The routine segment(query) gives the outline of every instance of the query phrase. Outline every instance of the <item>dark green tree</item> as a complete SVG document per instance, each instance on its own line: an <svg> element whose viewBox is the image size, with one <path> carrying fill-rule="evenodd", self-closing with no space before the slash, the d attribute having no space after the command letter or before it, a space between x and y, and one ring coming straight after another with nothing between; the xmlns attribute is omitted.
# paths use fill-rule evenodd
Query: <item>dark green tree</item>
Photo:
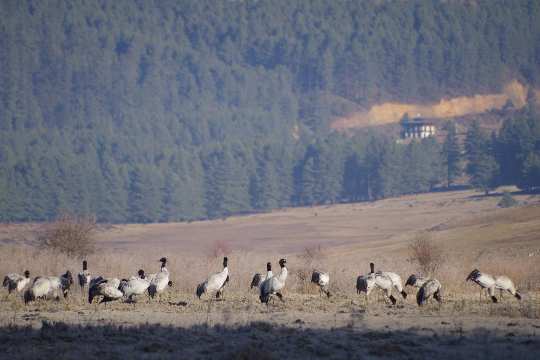
<svg viewBox="0 0 540 360"><path fill-rule="evenodd" d="M525 117L519 117L505 120L497 138L496 149L497 160L500 166L501 174L501 183L506 184L518 184L522 183L522 178L524 174L524 164L527 157L534 149L536 140L535 135L530 126L529 119Z"/></svg>
<svg viewBox="0 0 540 360"><path fill-rule="evenodd" d="M253 207L256 209L269 209L278 208L280 201L278 174L275 167L276 162L277 162L270 146L266 146L257 161L257 173L253 178L250 192L253 200Z"/></svg>
<svg viewBox="0 0 540 360"><path fill-rule="evenodd" d="M447 133L443 146L442 154L444 162L444 166L446 171L446 178L447 186L450 187L456 179L458 179L462 174L461 147L458 140L457 135L456 127L454 122L449 122L446 127Z"/></svg>
<svg viewBox="0 0 540 360"><path fill-rule="evenodd" d="M366 194L368 200L376 200L385 196L384 186L383 165L386 159L392 156L387 154L389 144L383 137L372 134L369 136L365 154L364 162L367 175L366 178Z"/></svg>
<svg viewBox="0 0 540 360"><path fill-rule="evenodd" d="M405 162L404 160L405 156L403 147L395 143L391 142L386 144L386 148L382 156L378 173L380 184L380 192L376 198L380 198L396 196L411 191L415 191L407 187L405 180L406 172L410 170L405 168Z"/></svg>
<svg viewBox="0 0 540 360"><path fill-rule="evenodd" d="M318 182L320 174L317 156L318 156L313 149L304 161L301 170L301 187L300 198L301 204L310 206L316 204L320 199L320 195L321 195L318 191Z"/></svg>
<svg viewBox="0 0 540 360"><path fill-rule="evenodd" d="M140 167L135 167L130 174L129 196L128 201L130 215L129 215L132 220L139 223L144 223L155 222L159 220L159 213L161 206L161 199L159 196L159 186L152 181L153 180L150 176L148 170Z"/></svg>
<svg viewBox="0 0 540 360"><path fill-rule="evenodd" d="M367 188L367 172L365 168L365 165L362 161L362 157L355 152L354 152L346 158L344 166L343 185L343 198L350 201L359 201L367 199L366 186Z"/></svg>
<svg viewBox="0 0 540 360"><path fill-rule="evenodd" d="M465 143L468 163L466 169L467 173L470 178L470 182L473 187L480 189L487 195L497 184L497 178L499 167L495 159L493 152L493 144L491 139L482 131L478 122L474 121L467 132Z"/></svg>
<svg viewBox="0 0 540 360"><path fill-rule="evenodd" d="M540 188L540 148L535 152L531 152L527 157L523 165L523 179L521 183L521 186L528 190L536 189Z"/></svg>
<svg viewBox="0 0 540 360"><path fill-rule="evenodd" d="M249 183L249 175L247 172L242 154L234 154L230 147L223 147L225 148L212 153L209 157L205 165L206 181L206 206L208 216L212 218L218 217L229 216L236 213L246 212L250 210Z"/></svg>

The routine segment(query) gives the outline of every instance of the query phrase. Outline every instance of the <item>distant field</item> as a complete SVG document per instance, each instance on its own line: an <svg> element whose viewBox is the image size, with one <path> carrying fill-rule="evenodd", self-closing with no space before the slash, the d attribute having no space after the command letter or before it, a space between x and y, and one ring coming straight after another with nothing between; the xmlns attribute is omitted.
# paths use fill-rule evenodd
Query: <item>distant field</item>
<svg viewBox="0 0 540 360"><path fill-rule="evenodd" d="M489 223L492 219L498 223L520 222L525 219L529 226L540 228L540 206L540 198L531 196L517 196L519 200L529 204L526 210L521 209L501 209L496 206L501 196L483 197L473 191L460 191L409 196L373 202L279 210L266 214L236 217L220 220L185 223L154 224L142 225L138 224L120 225L99 234L99 245L111 249L134 250L146 247L161 248L166 251L178 251L199 254L204 254L211 250L216 241L222 241L232 250L251 251L255 249L285 254L301 252L307 247L320 246L327 248L359 246L364 246L368 249L391 246L398 247L408 237L421 230L433 230L437 233L441 230L456 229L462 227L464 231L473 229L475 225Z"/></svg>
<svg viewBox="0 0 540 360"><path fill-rule="evenodd" d="M457 358L485 356L491 358L535 359L540 351L540 214L540 196L514 195L521 205L507 209L497 208L501 194L485 197L471 191L457 191L408 196L375 202L280 210L271 213L200 222L144 225L132 224L107 227L100 231L97 252L88 257L91 273L107 276L124 277L133 275L140 268L155 272L159 267L158 258L167 256L174 286L157 301L141 296L135 305L118 302L107 305L88 304L77 285L68 300L40 302L25 306L20 297L0 292L0 343L8 343L5 354L10 358L42 358L62 351L65 358L141 357L146 358L210 357L247 359L377 357L407 358L416 357ZM378 269L397 272L404 279L419 269L409 258L408 246L420 233L426 235L444 250L444 262L435 275L443 285L443 305L431 304L419 309L414 300L415 290L409 288L407 300L400 298L397 306L388 306L379 294L372 295L369 306L355 291L356 276L367 272L369 262L374 261ZM80 268L80 260L29 246L36 225L11 224L0 227L0 274L29 269L33 275L57 275L70 268L76 274ZM256 291L248 289L253 272L263 272L265 263L270 260L277 271L277 259L286 256L290 274L284 294L285 302L272 304L268 309L259 302ZM479 301L479 288L463 280L474 267L495 274L506 274L514 280L524 298L521 302L506 294L498 305ZM194 293L195 287L210 273L219 271L223 254L228 254L231 274L224 301L198 300ZM332 297L326 300L309 282L309 273L315 268L330 271ZM73 348L90 337L102 342Z"/></svg>

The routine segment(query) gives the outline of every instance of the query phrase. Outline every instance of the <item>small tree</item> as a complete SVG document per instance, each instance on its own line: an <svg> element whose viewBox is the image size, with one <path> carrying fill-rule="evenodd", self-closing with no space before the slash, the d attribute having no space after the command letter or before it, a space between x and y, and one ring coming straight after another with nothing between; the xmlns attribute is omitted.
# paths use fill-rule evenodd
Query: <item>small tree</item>
<svg viewBox="0 0 540 360"><path fill-rule="evenodd" d="M503 208L507 208L512 207L518 205L518 201L513 198L510 192L506 191L505 191L501 199L498 204L499 207Z"/></svg>
<svg viewBox="0 0 540 360"><path fill-rule="evenodd" d="M209 254L211 259L212 258L217 259L227 255L231 253L231 249L230 245L227 241L220 239L218 239L213 243Z"/></svg>
<svg viewBox="0 0 540 360"><path fill-rule="evenodd" d="M490 139L480 128L479 124L476 120L468 130L465 144L468 163L466 169L467 174L470 176L470 181L471 185L483 191L487 195L491 189L495 188L497 184L497 176L499 172L499 166L494 156L494 150L493 150L495 139Z"/></svg>
<svg viewBox="0 0 540 360"><path fill-rule="evenodd" d="M316 264L320 264L324 257L325 257L323 248L320 245L312 247L306 247L303 252L299 257L299 262L300 266L296 269L295 273L298 279L298 290L303 293L308 293L312 289L311 282L311 276L312 272L315 268Z"/></svg>
<svg viewBox="0 0 540 360"><path fill-rule="evenodd" d="M462 172L461 161L461 149L457 137L456 125L452 122L450 122L447 127L447 135L443 147L443 156L445 161L447 182L449 188L455 180L460 177Z"/></svg>
<svg viewBox="0 0 540 360"><path fill-rule="evenodd" d="M419 233L413 240L409 246L409 261L417 264L419 269L423 275L430 276L437 272L444 260L443 254L443 250L439 245L435 244L428 233Z"/></svg>
<svg viewBox="0 0 540 360"><path fill-rule="evenodd" d="M482 190L488 196L489 191L497 187L497 176L499 169L499 167L493 156L491 156L486 154L478 158L474 163L470 162L468 168L470 176L470 181L471 185L478 189Z"/></svg>
<svg viewBox="0 0 540 360"><path fill-rule="evenodd" d="M523 167L523 179L521 182L520 187L530 190L540 187L540 153L530 152L525 160Z"/></svg>
<svg viewBox="0 0 540 360"><path fill-rule="evenodd" d="M97 226L95 217L91 216L77 216L70 214L61 214L55 221L44 225L39 231L37 239L40 246L47 248L51 248L65 253L71 256L83 257L91 253L95 250L95 235L97 231Z"/></svg>

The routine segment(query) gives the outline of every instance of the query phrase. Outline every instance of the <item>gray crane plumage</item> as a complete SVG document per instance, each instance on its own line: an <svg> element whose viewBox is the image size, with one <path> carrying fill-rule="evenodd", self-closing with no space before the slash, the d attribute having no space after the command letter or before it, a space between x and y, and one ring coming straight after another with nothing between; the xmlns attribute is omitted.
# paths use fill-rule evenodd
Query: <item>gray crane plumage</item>
<svg viewBox="0 0 540 360"><path fill-rule="evenodd" d="M438 280L434 279L429 279L424 282L417 293L417 304L420 306L424 305L428 300L432 297L441 304L442 300L442 285Z"/></svg>
<svg viewBox="0 0 540 360"><path fill-rule="evenodd" d="M262 303L268 304L270 298L274 295L278 296L279 299L283 301L283 296L280 291L285 287L288 271L286 267L286 259L280 259L279 263L281 268L281 271L279 275L275 275L268 279L263 282L260 287L260 294L259 298Z"/></svg>
<svg viewBox="0 0 540 360"><path fill-rule="evenodd" d="M229 275L228 264L228 258L224 256L223 263L223 269L221 272L213 274L210 276L202 283L197 286L196 293L199 299L205 293L215 293L216 298L220 298L222 294L224 286L230 281Z"/></svg>
<svg viewBox="0 0 540 360"><path fill-rule="evenodd" d="M6 287L8 290L9 295L14 291L20 292L24 290L24 289L30 282L30 272L26 269L22 276L21 274L13 273L7 274L4 278L3 283L3 287Z"/></svg>

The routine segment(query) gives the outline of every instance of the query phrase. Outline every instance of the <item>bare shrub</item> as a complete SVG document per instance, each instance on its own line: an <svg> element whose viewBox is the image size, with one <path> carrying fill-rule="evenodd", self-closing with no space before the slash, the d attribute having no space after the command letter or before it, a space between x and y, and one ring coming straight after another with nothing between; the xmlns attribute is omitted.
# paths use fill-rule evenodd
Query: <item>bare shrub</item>
<svg viewBox="0 0 540 360"><path fill-rule="evenodd" d="M508 208L513 207L519 205L519 202L512 196L510 192L506 191L505 191L501 199L498 203L498 206L502 208Z"/></svg>
<svg viewBox="0 0 540 360"><path fill-rule="evenodd" d="M46 248L57 250L71 256L83 257L94 252L95 248L95 235L97 231L97 226L95 217L91 216L77 216L70 214L61 214L55 221L43 225L38 231L37 239L40 246Z"/></svg>
<svg viewBox="0 0 540 360"><path fill-rule="evenodd" d="M298 290L302 293L308 293L313 292L313 288L311 285L311 278L312 272L321 262L325 256L321 245L311 247L306 247L301 255L299 255L299 264L300 266L296 269L295 274L298 280L297 285Z"/></svg>
<svg viewBox="0 0 540 360"><path fill-rule="evenodd" d="M422 274L430 276L436 273L442 265L444 260L442 247L434 243L431 237L428 233L419 233L408 246L409 254L409 261L417 265Z"/></svg>
<svg viewBox="0 0 540 360"><path fill-rule="evenodd" d="M209 250L209 257L213 259L220 258L227 255L231 253L231 248L228 242L224 240L216 240L214 242Z"/></svg>
<svg viewBox="0 0 540 360"><path fill-rule="evenodd" d="M317 245L319 246L307 247L305 248L304 253L300 255L300 258L304 261L305 265L310 267L314 265L315 263L320 262L323 257L324 257L324 253L323 249L321 245Z"/></svg>

